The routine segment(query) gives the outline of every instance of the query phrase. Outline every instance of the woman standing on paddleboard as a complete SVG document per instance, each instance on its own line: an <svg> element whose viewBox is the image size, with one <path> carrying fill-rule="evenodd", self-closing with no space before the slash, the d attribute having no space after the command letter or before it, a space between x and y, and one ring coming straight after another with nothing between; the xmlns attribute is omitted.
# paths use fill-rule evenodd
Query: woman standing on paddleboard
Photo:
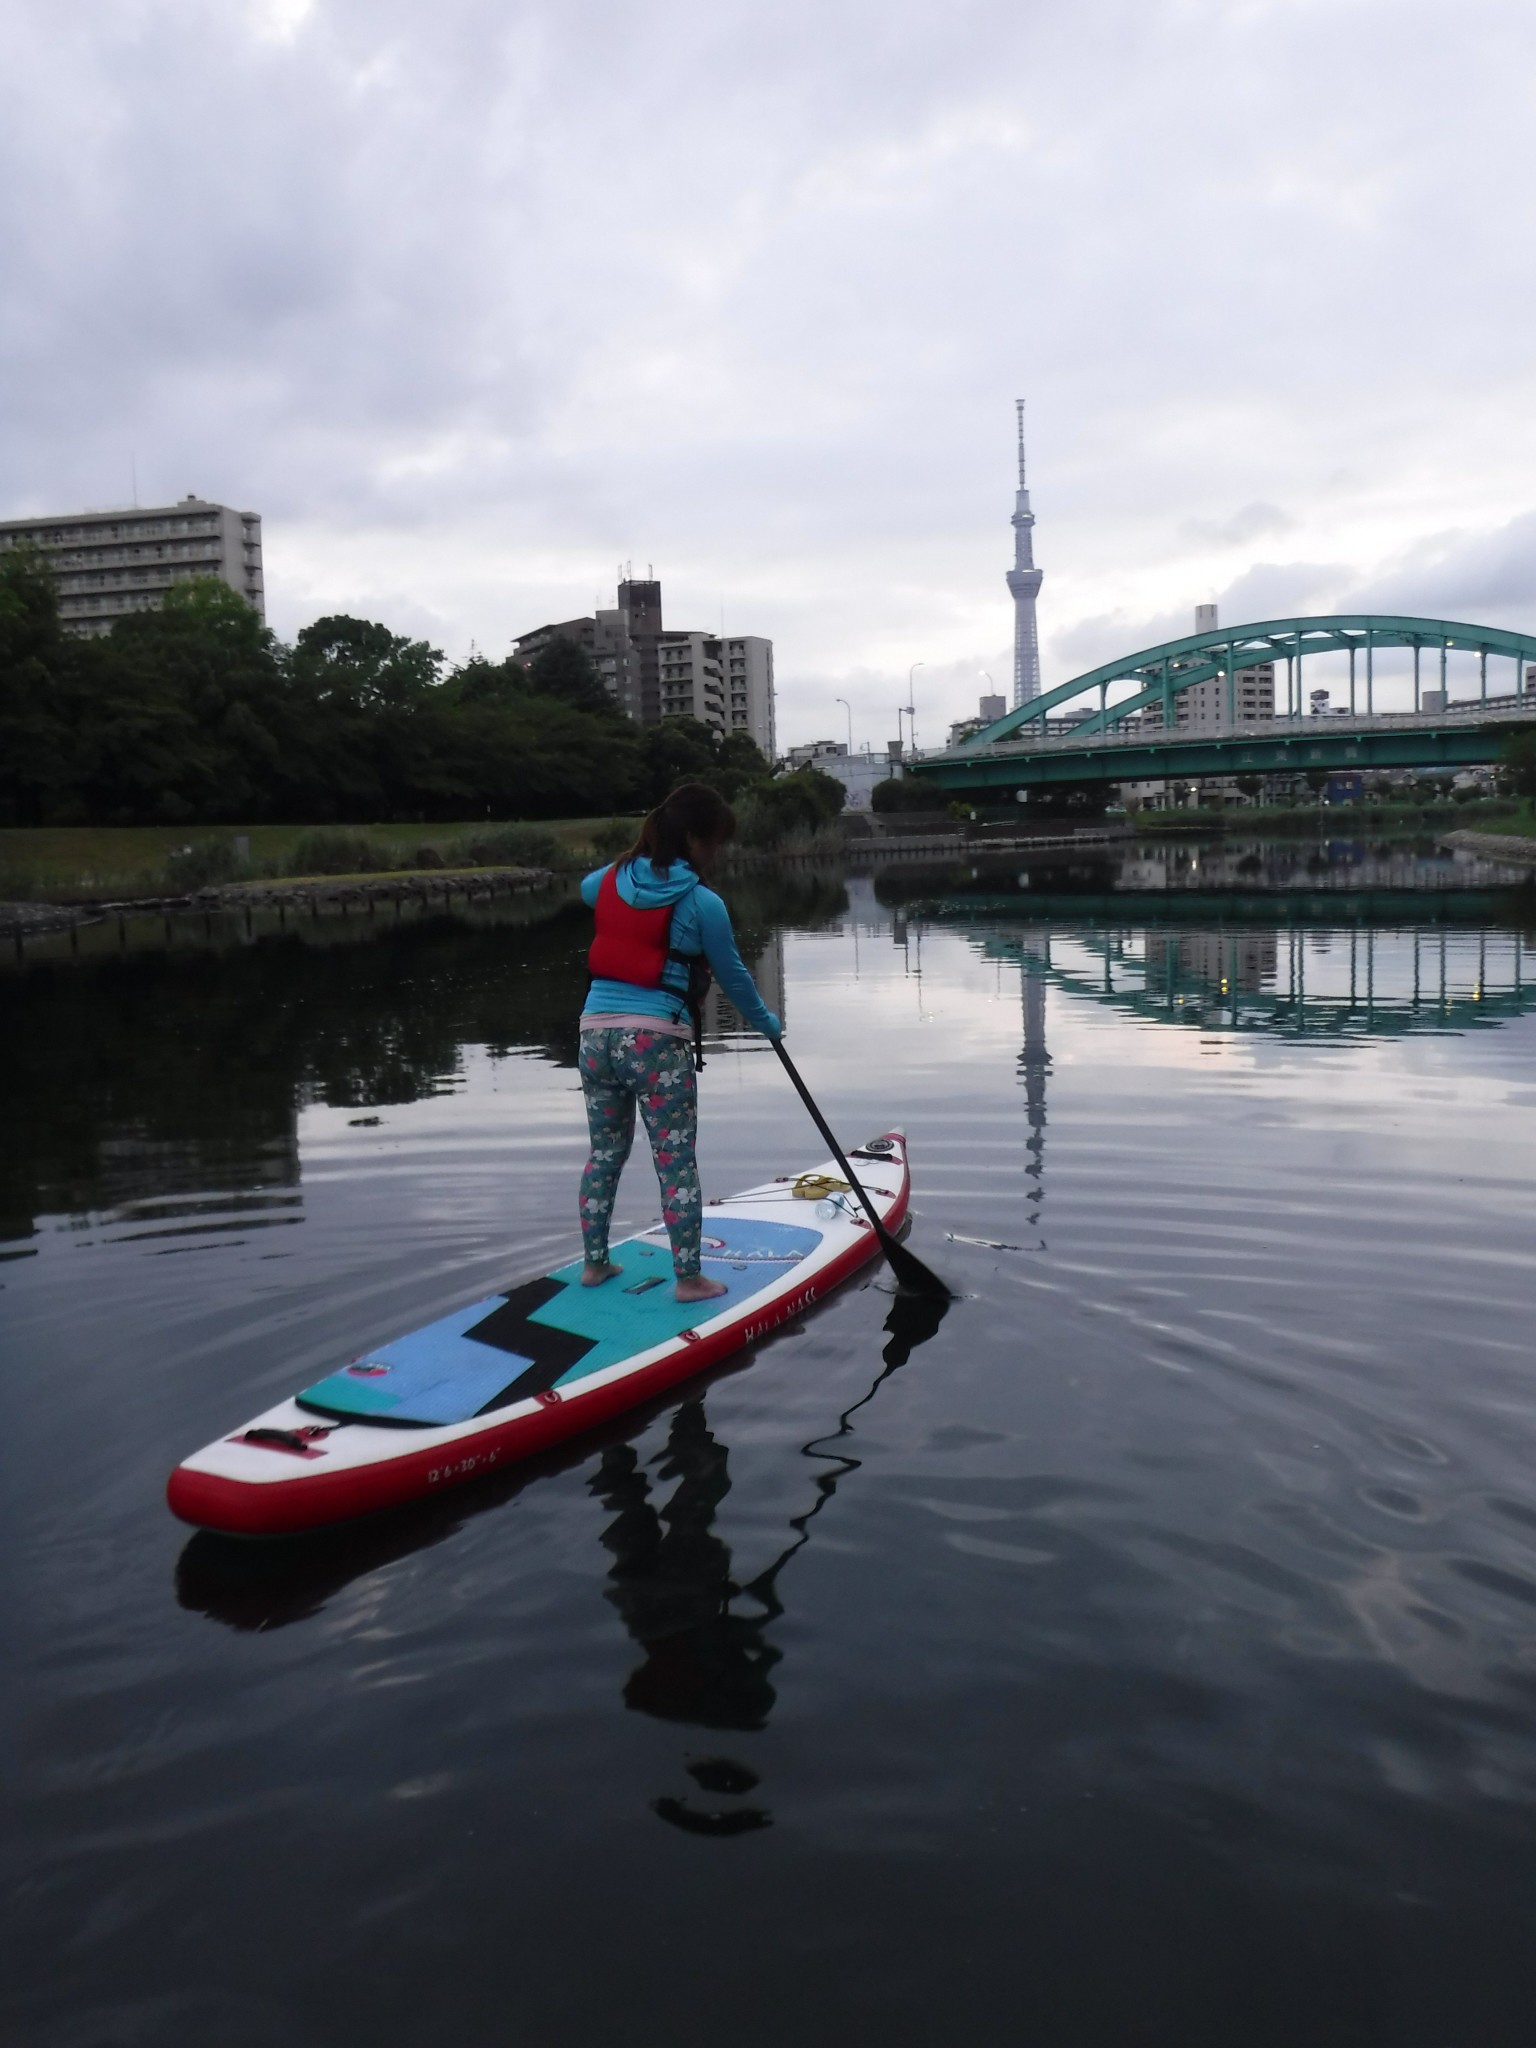
<svg viewBox="0 0 1536 2048"><path fill-rule="evenodd" d="M596 934L588 956L593 978L580 1019L580 1068L592 1149L581 1179L580 1209L585 1261L581 1284L597 1286L622 1271L608 1260L609 1227L620 1174L632 1146L637 1104L651 1143L680 1300L703 1300L727 1291L701 1272L702 1199L695 1158L697 1101L689 979L704 962L748 1025L776 1041L783 1031L778 1017L766 1007L738 951L726 905L702 880L735 830L735 814L717 791L699 783L680 786L646 818L634 847L614 865L593 871L581 884L582 899L596 912Z"/></svg>

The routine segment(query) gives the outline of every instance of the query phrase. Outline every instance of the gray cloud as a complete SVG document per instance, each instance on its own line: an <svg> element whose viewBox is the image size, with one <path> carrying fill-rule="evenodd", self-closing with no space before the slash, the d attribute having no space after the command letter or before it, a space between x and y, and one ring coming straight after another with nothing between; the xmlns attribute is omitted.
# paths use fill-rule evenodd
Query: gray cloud
<svg viewBox="0 0 1536 2048"><path fill-rule="evenodd" d="M1185 624L1199 599L1283 612L1379 590L1399 608L1531 618L1532 293L1507 253L1530 244L1533 200L1525 159L1532 24L1522 1L1337 0L1329 8L1248 0L1024 0L786 2L782 5L455 0L10 1L0 99L0 509L18 512L124 500L133 457L146 499L197 489L264 512L274 624L289 632L319 609L366 608L463 651L589 603L625 556L655 562L679 621L728 618L776 636L787 736L842 729L839 694L882 740L912 658L929 662L927 733L971 707L981 667L1007 680L1011 399L1027 390L1049 680Z"/></svg>
<svg viewBox="0 0 1536 2048"><path fill-rule="evenodd" d="M1239 548L1254 540L1266 538L1292 530L1296 522L1278 507L1261 501L1254 501L1221 519L1191 518L1184 522L1181 533L1198 546L1220 548Z"/></svg>

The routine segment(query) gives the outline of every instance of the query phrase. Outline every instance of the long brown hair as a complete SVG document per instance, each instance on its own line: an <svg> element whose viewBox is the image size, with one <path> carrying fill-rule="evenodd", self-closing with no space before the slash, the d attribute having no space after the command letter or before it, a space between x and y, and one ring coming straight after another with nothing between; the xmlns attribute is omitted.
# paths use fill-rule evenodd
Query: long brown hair
<svg viewBox="0 0 1536 2048"><path fill-rule="evenodd" d="M721 846L733 837L737 826L734 811L717 790L698 782L682 784L645 818L635 844L619 858L621 865L643 856L663 875L675 861L687 858L690 837L711 846Z"/></svg>

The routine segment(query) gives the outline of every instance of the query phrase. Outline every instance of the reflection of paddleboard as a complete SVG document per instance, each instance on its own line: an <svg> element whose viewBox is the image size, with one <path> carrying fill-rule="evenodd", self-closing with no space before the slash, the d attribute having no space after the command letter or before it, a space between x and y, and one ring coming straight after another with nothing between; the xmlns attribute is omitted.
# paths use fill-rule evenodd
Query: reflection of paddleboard
<svg viewBox="0 0 1536 2048"><path fill-rule="evenodd" d="M667 1233L658 1225L612 1247L622 1273L596 1289L579 1286L580 1262L474 1303L356 1359L179 1464L168 1482L168 1504L183 1520L215 1530L254 1535L289 1533L388 1507L505 1467L636 1405L721 1359L809 1306L877 1254L875 1234L832 1163L801 1179L802 1191L831 1193L817 1202L796 1198L792 1181L769 1182L706 1208L702 1270L727 1285L727 1295L696 1303L676 1302ZM904 1136L895 1131L850 1155L878 1213L893 1231L905 1218L909 1192Z"/></svg>

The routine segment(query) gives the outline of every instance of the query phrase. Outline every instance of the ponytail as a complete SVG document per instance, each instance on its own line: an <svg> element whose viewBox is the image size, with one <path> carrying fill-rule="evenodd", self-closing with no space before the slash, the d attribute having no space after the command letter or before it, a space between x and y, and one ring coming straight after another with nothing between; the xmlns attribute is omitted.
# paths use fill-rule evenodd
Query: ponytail
<svg viewBox="0 0 1536 2048"><path fill-rule="evenodd" d="M733 809L715 789L702 783L684 783L646 816L634 845L620 857L619 866L644 856L660 874L666 874L675 861L687 859L690 837L711 846L721 846L733 837L737 826Z"/></svg>

